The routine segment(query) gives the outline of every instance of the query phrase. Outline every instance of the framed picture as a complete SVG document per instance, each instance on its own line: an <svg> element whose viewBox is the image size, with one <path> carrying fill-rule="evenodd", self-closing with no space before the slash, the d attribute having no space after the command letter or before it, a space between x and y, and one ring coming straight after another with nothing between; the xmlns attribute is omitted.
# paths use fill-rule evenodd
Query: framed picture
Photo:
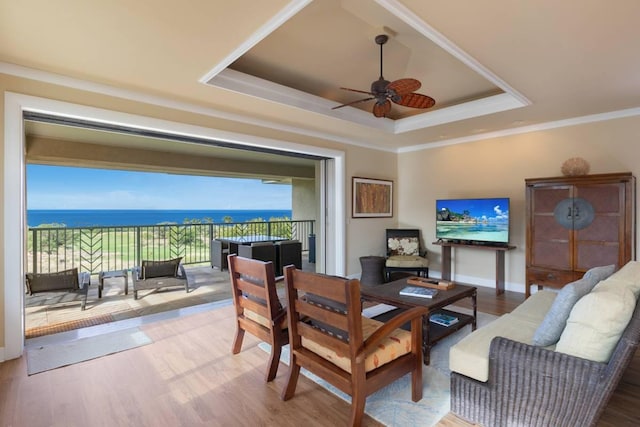
<svg viewBox="0 0 640 427"><path fill-rule="evenodd" d="M393 181L372 179L357 177L352 177L353 185L352 192L353 200L352 217L357 218L386 217L393 217L392 209L393 205Z"/></svg>

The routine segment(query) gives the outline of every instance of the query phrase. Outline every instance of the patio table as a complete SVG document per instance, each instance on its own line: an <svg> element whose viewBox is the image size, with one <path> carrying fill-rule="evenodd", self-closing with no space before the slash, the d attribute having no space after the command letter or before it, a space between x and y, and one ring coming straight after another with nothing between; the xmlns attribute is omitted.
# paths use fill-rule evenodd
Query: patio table
<svg viewBox="0 0 640 427"><path fill-rule="evenodd" d="M125 268L124 270L106 271L101 271L98 277L99 281L98 292L98 297L100 298L102 297L102 293L104 286L104 279L109 278L124 278L124 287L125 295L128 295L128 272Z"/></svg>

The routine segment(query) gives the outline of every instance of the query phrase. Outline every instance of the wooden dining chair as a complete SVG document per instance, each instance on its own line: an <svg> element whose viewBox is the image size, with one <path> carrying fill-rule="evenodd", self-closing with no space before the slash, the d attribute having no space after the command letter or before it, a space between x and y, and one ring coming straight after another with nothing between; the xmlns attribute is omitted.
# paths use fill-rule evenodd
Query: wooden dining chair
<svg viewBox="0 0 640 427"><path fill-rule="evenodd" d="M383 323L361 316L360 284L358 280L305 272L289 266L284 269L287 295L287 309L289 320L290 368L286 385L282 392L282 400L293 398L301 366L317 375L352 397L351 426L360 426L363 417L366 396L387 385L406 374L411 373L412 400L416 402L422 398L422 316L426 314L425 307L417 307L406 311ZM411 332L398 328L411 321Z"/></svg>
<svg viewBox="0 0 640 427"><path fill-rule="evenodd" d="M268 383L275 378L279 364L282 347L288 343L286 312L277 296L274 269L273 263L245 258L233 254L228 256L228 263L237 322L237 329L231 352L237 355L241 350L245 331L270 344L271 348L269 363L265 379Z"/></svg>

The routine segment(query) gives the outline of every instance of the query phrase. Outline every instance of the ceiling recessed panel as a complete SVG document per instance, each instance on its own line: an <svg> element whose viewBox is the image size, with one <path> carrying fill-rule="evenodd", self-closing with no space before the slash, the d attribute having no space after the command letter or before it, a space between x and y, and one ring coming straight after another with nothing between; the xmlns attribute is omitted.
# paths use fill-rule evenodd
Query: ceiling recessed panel
<svg viewBox="0 0 640 427"><path fill-rule="evenodd" d="M458 120L457 111L464 111L467 118L526 105L526 100L461 51L400 3L392 0L377 1L367 0L316 0L311 2L229 64L227 69L210 79L208 84L239 92L396 133L443 123L443 116L448 121ZM381 72L387 81L409 78L416 79L423 84L416 92L436 99L436 105L428 109L409 108L394 103L386 118L371 118L375 100L356 102L349 106L333 110L335 106L370 98L371 84L380 78ZM381 71L380 46L374 41L377 34L388 34L389 40L383 46ZM491 100L489 108L484 108L483 99ZM344 91L342 87L364 92ZM437 112L434 118L428 118L429 114ZM476 112L473 106L479 106Z"/></svg>

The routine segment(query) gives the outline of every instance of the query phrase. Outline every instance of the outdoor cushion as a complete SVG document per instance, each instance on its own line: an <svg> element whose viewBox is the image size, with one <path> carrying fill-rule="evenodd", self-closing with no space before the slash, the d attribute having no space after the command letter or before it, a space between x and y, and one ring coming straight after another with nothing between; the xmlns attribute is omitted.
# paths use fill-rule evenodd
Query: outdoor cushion
<svg viewBox="0 0 640 427"><path fill-rule="evenodd" d="M572 310L566 326L556 346L556 351L567 354L598 362L607 362L631 318L635 308L636 300L631 290L624 287L595 290L582 298L576 303Z"/></svg>
<svg viewBox="0 0 640 427"><path fill-rule="evenodd" d="M152 261L144 260L142 263L142 279L145 279L159 277L173 277L177 276L177 273L182 257L164 261Z"/></svg>
<svg viewBox="0 0 640 427"><path fill-rule="evenodd" d="M40 292L45 292L63 290L78 290L84 287L84 282L80 282L77 268L73 268L67 270L51 273L27 273L27 290L30 294Z"/></svg>
<svg viewBox="0 0 640 427"><path fill-rule="evenodd" d="M377 345L377 348L366 356L365 361L365 371L369 372L411 351L411 332L400 329L397 329ZM302 346L313 352L351 374L351 363L348 355L339 355L334 350L314 341L302 337ZM365 340L384 324L383 323L366 317L362 317L363 337Z"/></svg>

